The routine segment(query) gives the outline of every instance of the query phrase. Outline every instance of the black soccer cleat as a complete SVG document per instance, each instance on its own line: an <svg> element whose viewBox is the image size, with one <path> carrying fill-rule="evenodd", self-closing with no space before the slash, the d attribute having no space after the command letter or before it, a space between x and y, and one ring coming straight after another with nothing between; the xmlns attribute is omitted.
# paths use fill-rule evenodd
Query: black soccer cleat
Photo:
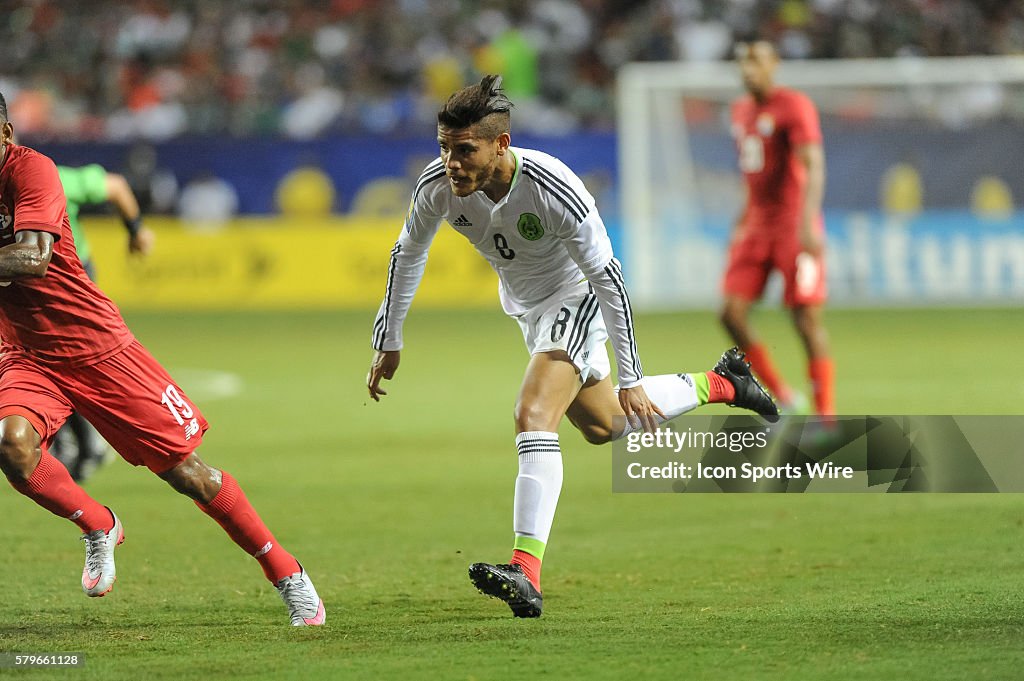
<svg viewBox="0 0 1024 681"><path fill-rule="evenodd" d="M543 604L542 593L534 587L519 565L475 563L469 567L469 577L478 590L485 595L501 600L508 604L514 616L521 618L536 618L541 616Z"/></svg>
<svg viewBox="0 0 1024 681"><path fill-rule="evenodd" d="M743 408L751 410L773 422L778 420L778 409L771 397L751 373L749 363L745 359L745 355L736 346L725 352L712 370L729 380L735 390L735 399L728 406Z"/></svg>

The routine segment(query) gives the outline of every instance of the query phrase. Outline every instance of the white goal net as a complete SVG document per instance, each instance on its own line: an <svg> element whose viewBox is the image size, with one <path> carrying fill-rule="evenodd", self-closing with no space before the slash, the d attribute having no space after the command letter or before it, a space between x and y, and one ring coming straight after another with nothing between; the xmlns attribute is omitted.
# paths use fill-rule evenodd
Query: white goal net
<svg viewBox="0 0 1024 681"><path fill-rule="evenodd" d="M1024 199L1024 57L974 57L970 58L802 61L783 62L777 73L776 83L805 91L817 105L821 115L828 175L825 202L831 301L841 305L1006 303L1024 297L1024 217L1015 204ZM729 103L743 91L736 63L630 63L618 73L619 185L624 257L635 303L640 308L709 307L717 305L729 230L742 205L742 187L729 127Z"/></svg>

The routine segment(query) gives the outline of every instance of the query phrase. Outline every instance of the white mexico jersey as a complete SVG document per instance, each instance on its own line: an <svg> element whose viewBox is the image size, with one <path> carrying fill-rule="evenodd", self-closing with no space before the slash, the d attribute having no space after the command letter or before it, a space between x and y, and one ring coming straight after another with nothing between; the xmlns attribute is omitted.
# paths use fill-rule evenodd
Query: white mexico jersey
<svg viewBox="0 0 1024 681"><path fill-rule="evenodd" d="M505 313L517 317L541 304L549 298L587 278L594 286L618 361L620 384L627 388L643 377L634 342L632 317L618 261L614 259L611 244L594 200L579 178L558 159L537 150L510 147L517 164L509 192L496 203L479 190L464 198L454 195L440 157L427 166L417 182L404 228L392 252L386 295L374 325L373 346L380 351L402 348L401 326L423 272L428 249L443 220L468 239L495 270L499 279L499 295Z"/></svg>

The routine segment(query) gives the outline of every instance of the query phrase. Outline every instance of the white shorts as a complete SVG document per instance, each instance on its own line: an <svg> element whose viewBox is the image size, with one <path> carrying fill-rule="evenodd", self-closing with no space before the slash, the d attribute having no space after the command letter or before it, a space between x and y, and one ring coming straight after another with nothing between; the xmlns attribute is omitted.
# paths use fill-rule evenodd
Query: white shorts
<svg viewBox="0 0 1024 681"><path fill-rule="evenodd" d="M600 380L610 375L610 364L606 346L608 335L596 295L588 282L584 281L550 297L537 307L516 318L522 331L530 355L557 350L565 351L579 371L581 383L591 379Z"/></svg>

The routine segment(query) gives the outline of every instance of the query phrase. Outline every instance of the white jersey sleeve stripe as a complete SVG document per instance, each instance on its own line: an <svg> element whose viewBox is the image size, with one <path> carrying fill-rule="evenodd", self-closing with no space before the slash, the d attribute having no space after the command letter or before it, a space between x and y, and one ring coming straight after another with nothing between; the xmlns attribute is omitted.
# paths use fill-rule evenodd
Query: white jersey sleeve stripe
<svg viewBox="0 0 1024 681"><path fill-rule="evenodd" d="M443 201L439 200L440 191L446 188L435 183L445 176L445 168L440 158L435 158L426 167L418 179L404 224L391 255L388 267L385 295L374 322L371 337L372 346L377 350L386 352L400 350L402 346L402 329L404 321L423 275L430 247L439 227L444 214Z"/></svg>
<svg viewBox="0 0 1024 681"><path fill-rule="evenodd" d="M582 223L585 217L585 213L582 213L566 196L564 189L560 190L537 172L534 166L524 163L523 170L523 174L534 180L538 185L544 189L560 202L573 216L577 222Z"/></svg>
<svg viewBox="0 0 1024 681"><path fill-rule="evenodd" d="M580 214L585 217L588 212L586 203L581 197L577 191L573 189L571 185L545 167L530 160L524 161L524 168L528 166L538 174L550 182L552 186L560 190L564 197L576 207Z"/></svg>
<svg viewBox="0 0 1024 681"><path fill-rule="evenodd" d="M389 264L385 296L384 301L373 328L373 340L372 344L374 349L382 350L387 331L389 313L391 305L393 286L397 257L401 250L401 244L397 242L391 252Z"/></svg>
<svg viewBox="0 0 1024 681"><path fill-rule="evenodd" d="M429 184L445 176L446 172L439 158L436 162L430 164L425 171L421 174L413 193L413 200L412 205L414 206L422 190Z"/></svg>
<svg viewBox="0 0 1024 681"><path fill-rule="evenodd" d="M633 322L631 308L625 288L620 265L617 259L613 258L605 269L606 273L612 281L620 297L623 311L625 316L628 346L632 367L637 380L643 377L643 373L639 358L633 330Z"/></svg>

